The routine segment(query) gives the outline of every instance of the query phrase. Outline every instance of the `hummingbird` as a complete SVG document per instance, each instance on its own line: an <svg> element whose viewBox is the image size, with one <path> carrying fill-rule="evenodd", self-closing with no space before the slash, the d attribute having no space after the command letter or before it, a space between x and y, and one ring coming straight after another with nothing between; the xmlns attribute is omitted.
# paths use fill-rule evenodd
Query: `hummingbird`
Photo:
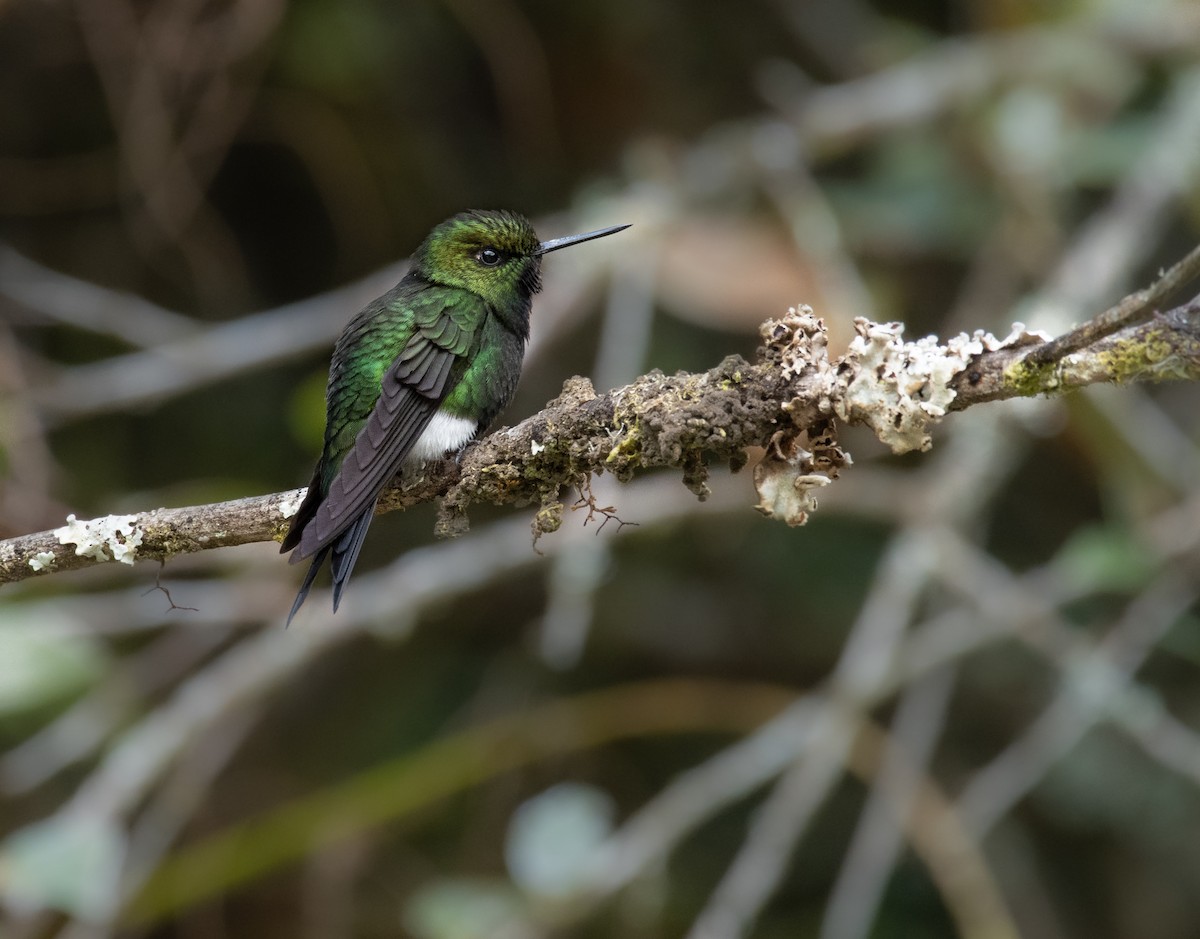
<svg viewBox="0 0 1200 939"><path fill-rule="evenodd" d="M289 626L328 556L333 576L332 605L336 612L367 533L380 492L402 469L463 450L509 403L517 385L529 333L532 298L541 288L541 259L547 253L619 232L630 226L621 225L541 242L527 218L509 211L474 210L458 214L436 226L414 252L411 268L395 287L365 307L348 323L334 346L327 388L324 445L306 494L282 542L281 553L291 551L290 564L313 558L288 616Z"/></svg>

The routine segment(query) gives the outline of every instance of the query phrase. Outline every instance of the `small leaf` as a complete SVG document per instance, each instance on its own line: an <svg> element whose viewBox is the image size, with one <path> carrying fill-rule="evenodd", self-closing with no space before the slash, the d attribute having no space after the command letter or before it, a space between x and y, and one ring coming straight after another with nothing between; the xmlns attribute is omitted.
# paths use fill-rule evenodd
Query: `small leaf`
<svg viewBox="0 0 1200 939"><path fill-rule="evenodd" d="M407 902L404 913L404 924L407 930L420 939L487 939L520 918L522 911L520 898L508 884L479 879L441 880L419 889Z"/></svg>
<svg viewBox="0 0 1200 939"><path fill-rule="evenodd" d="M1068 582L1083 590L1104 590L1108 592L1134 592L1144 585L1155 571L1155 562L1145 547L1138 542L1129 530L1114 526L1092 526L1075 533L1059 552L1058 562Z"/></svg>
<svg viewBox="0 0 1200 939"><path fill-rule="evenodd" d="M15 909L32 911L56 909L82 920L103 920L111 914L118 897L117 885L125 844L123 833L108 820L77 814L56 816L20 829L0 844L0 892Z"/></svg>
<svg viewBox="0 0 1200 939"><path fill-rule="evenodd" d="M3 666L3 679L0 683L0 715L28 710L71 697L87 688L103 667L102 657L94 643L83 634L86 624L76 621L67 614L41 613L24 617L18 606L0 614L0 662ZM72 634L78 628L79 634Z"/></svg>
<svg viewBox="0 0 1200 939"><path fill-rule="evenodd" d="M614 803L608 794L592 786L576 783L562 783L528 800L517 809L510 824L506 846L506 861L513 880L529 893L552 899L568 897L579 887L596 848L611 832L615 810Z"/></svg>

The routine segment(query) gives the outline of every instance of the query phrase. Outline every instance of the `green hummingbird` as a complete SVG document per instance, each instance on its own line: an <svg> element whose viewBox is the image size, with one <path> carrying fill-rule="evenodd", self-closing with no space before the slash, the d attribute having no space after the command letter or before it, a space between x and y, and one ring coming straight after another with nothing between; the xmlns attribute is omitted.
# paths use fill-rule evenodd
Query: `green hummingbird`
<svg viewBox="0 0 1200 939"><path fill-rule="evenodd" d="M290 563L313 558L287 619L290 624L328 555L333 575L333 608L336 612L368 530L379 493L406 465L413 466L461 450L490 424L511 399L517 384L528 337L532 298L541 288L541 258L548 252L619 232L628 224L541 242L526 217L507 211L467 211L436 226L415 251L410 270L397 285L351 319L334 346L327 389L324 446L306 494L282 543L281 552L292 551Z"/></svg>

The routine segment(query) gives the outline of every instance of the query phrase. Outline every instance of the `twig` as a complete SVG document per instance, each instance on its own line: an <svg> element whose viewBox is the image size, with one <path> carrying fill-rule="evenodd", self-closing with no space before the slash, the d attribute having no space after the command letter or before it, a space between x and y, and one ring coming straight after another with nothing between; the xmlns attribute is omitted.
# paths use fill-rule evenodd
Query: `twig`
<svg viewBox="0 0 1200 939"><path fill-rule="evenodd" d="M434 465L416 482L384 493L379 512L442 497L438 533L452 535L465 531L471 503L540 504L534 534L555 531L563 519L559 491L605 470L624 481L648 467L681 467L684 484L703 500L707 492L707 461L715 459L742 465L747 447L767 447L768 455L754 473L763 512L800 525L814 506L810 491L829 483L848 460L837 444L832 418L867 424L896 452L930 447L929 427L945 413L984 401L1041 394L1098 382L1200 378L1200 300L1099 340L1086 350L1034 370L1010 366L1036 338L1017 330L1004 341L980 334L956 337L942 347L931 340L904 343L899 325L855 321L859 335L838 361L827 358L825 327L806 307L764 324L761 360L753 365L734 355L707 372L665 376L655 371L620 389L597 396L588 380L573 378L541 413L479 441L463 458L460 466ZM94 520L81 536L82 523L0 542L0 583L16 581L44 571L73 569L112 559L165 559L205 549L280 538L297 503L296 491L227 502ZM1196 272L1199 250L1148 289L1155 298Z"/></svg>
<svg viewBox="0 0 1200 939"><path fill-rule="evenodd" d="M840 777L858 732L859 717L887 680L887 674L910 623L936 555L936 545L926 532L910 527L894 537L879 568L871 593L859 614L832 677L830 695L816 715L802 757L784 775L761 808L733 862L717 886L689 933L689 939L736 939L746 934L780 883L789 858L819 808Z"/></svg>
<svg viewBox="0 0 1200 939"><path fill-rule="evenodd" d="M595 902L632 882L663 857L691 831L732 802L779 774L811 741L815 720L825 702L818 694L803 697L749 735L732 744L701 765L688 770L639 808L625 824L598 848L579 891Z"/></svg>
<svg viewBox="0 0 1200 939"><path fill-rule="evenodd" d="M794 847L841 774L856 736L854 715L842 706L827 707L818 717L805 757L786 772L759 809L744 843L688 934L688 939L737 939L747 934L763 907L778 887Z"/></svg>
<svg viewBox="0 0 1200 939"><path fill-rule="evenodd" d="M43 266L9 247L0 245L0 295L31 309L39 317L96 333L110 335L138 348L186 338L197 330L199 324L189 317L166 309L134 294L112 290Z"/></svg>
<svg viewBox="0 0 1200 939"><path fill-rule="evenodd" d="M913 781L912 813L901 816L905 836L914 853L922 860L941 895L962 939L1020 939L1021 934L980 845L964 826L953 805L933 778L918 774ZM850 768L862 777L878 776L886 739L881 731L867 719L859 722L859 741L850 754Z"/></svg>
<svg viewBox="0 0 1200 939"><path fill-rule="evenodd" d="M169 589L162 584L162 569L156 575L155 585L144 593L143 595L156 591L162 592L168 601L168 611L180 611L199 612L198 608L176 604Z"/></svg>
<svg viewBox="0 0 1200 939"><path fill-rule="evenodd" d="M55 380L35 389L32 396L49 423L59 423L133 406L149 400L157 400L259 367L285 361L329 344L347 316L400 278L404 265L395 265L374 273L352 284L300 301L184 335L175 335L155 347L64 370ZM94 285L90 295L76 296L77 317L97 320L108 306L125 302L127 295ZM175 324L177 315L134 299L135 308L146 311L129 324L151 319L160 311L166 323ZM52 285L54 290L65 290L72 282Z"/></svg>
<svg viewBox="0 0 1200 939"><path fill-rule="evenodd" d="M1161 275L1153 285L1127 296L1117 304L1080 326L1036 348L1027 354L1023 361L1026 366L1034 368L1049 365L1102 340L1123 328L1153 315L1170 296L1200 275L1200 245Z"/></svg>
<svg viewBox="0 0 1200 939"><path fill-rule="evenodd" d="M1160 241L1163 221L1194 186L1200 167L1200 70L1194 67L1175 75L1163 106L1157 111L1146 145L1124 173L1109 199L1077 231L1046 284L1025 307L1029 322L1058 333L1088 317L1088 311L1129 284L1131 273L1149 262Z"/></svg>
<svg viewBox="0 0 1200 939"><path fill-rule="evenodd" d="M778 428L781 403L801 392L813 379L788 380L776 366L752 366L733 356L709 372L668 377L655 372L622 389L598 397L585 379L568 381L562 395L539 414L510 429L500 430L468 450L457 468L452 461L428 466L419 481L385 492L378 510L388 511L443 496L441 531L452 534L466 529L466 509L472 502L489 501L498 504L556 503L558 490L594 472L607 471L626 481L643 468L670 465L685 467L685 482L698 494L705 493L704 455L730 460L746 446L768 441ZM299 490L208 505L155 511L94 521L95 539L86 546L70 539L64 528L0 542L0 583L19 580L44 570L71 570L119 557L164 560L178 554L280 538L297 503ZM542 531L553 531L561 520L561 508L540 521Z"/></svg>
<svg viewBox="0 0 1200 939"><path fill-rule="evenodd" d="M1061 685L1058 693L1029 728L971 779L958 799L959 813L968 829L978 838L983 838L1000 819L1055 766L1096 723L1124 712L1142 716L1146 710L1129 704L1125 693L1133 683L1133 675L1167 631L1197 600L1197 589L1184 583L1176 571L1168 570L1158 581L1138 597L1106 638L1092 649L1079 648L1053 660L1061 668Z"/></svg>
<svg viewBox="0 0 1200 939"><path fill-rule="evenodd" d="M957 393L948 410L962 410L981 402L1056 393L1105 382L1126 383L1175 379L1200 380L1200 297L1171 311L1096 339L1084 348L1049 360L1043 366L1031 360L1032 353L1054 341L1047 342L1028 353L1015 346L979 354L948 385ZM1073 338L1065 347L1073 347L1078 340ZM1200 267L1188 267L1193 276ZM1137 302L1131 301L1128 309L1133 309ZM1073 333L1087 330L1086 325Z"/></svg>
<svg viewBox="0 0 1200 939"><path fill-rule="evenodd" d="M822 921L820 939L859 939L869 934L892 871L903 846L903 829L909 827L918 791L945 723L956 674L954 667L941 669L908 687L902 697L883 750L867 802L861 814Z"/></svg>

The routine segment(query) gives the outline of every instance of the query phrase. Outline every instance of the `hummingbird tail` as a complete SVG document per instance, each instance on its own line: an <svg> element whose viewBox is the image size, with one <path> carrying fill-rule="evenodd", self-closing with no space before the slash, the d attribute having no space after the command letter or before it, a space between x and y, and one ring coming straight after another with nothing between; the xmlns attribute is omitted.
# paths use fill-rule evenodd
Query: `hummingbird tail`
<svg viewBox="0 0 1200 939"><path fill-rule="evenodd" d="M375 503L373 499L368 507L332 545L331 569L333 576L333 592L332 596L333 612L337 611L343 592L348 584L350 576L360 553L366 534L374 515Z"/></svg>
<svg viewBox="0 0 1200 939"><path fill-rule="evenodd" d="M304 602L319 570L323 563L331 548L327 546L319 551L313 559L302 584L295 599L285 625L285 629L289 627L292 620Z"/></svg>
<svg viewBox="0 0 1200 939"><path fill-rule="evenodd" d="M303 604L315 579L327 556L329 556L333 580L333 611L337 611L340 601L360 552L369 526L374 514L374 502L335 540L316 551L289 613L285 627L289 626L292 620ZM294 552L291 559L293 563L300 559L299 552Z"/></svg>

